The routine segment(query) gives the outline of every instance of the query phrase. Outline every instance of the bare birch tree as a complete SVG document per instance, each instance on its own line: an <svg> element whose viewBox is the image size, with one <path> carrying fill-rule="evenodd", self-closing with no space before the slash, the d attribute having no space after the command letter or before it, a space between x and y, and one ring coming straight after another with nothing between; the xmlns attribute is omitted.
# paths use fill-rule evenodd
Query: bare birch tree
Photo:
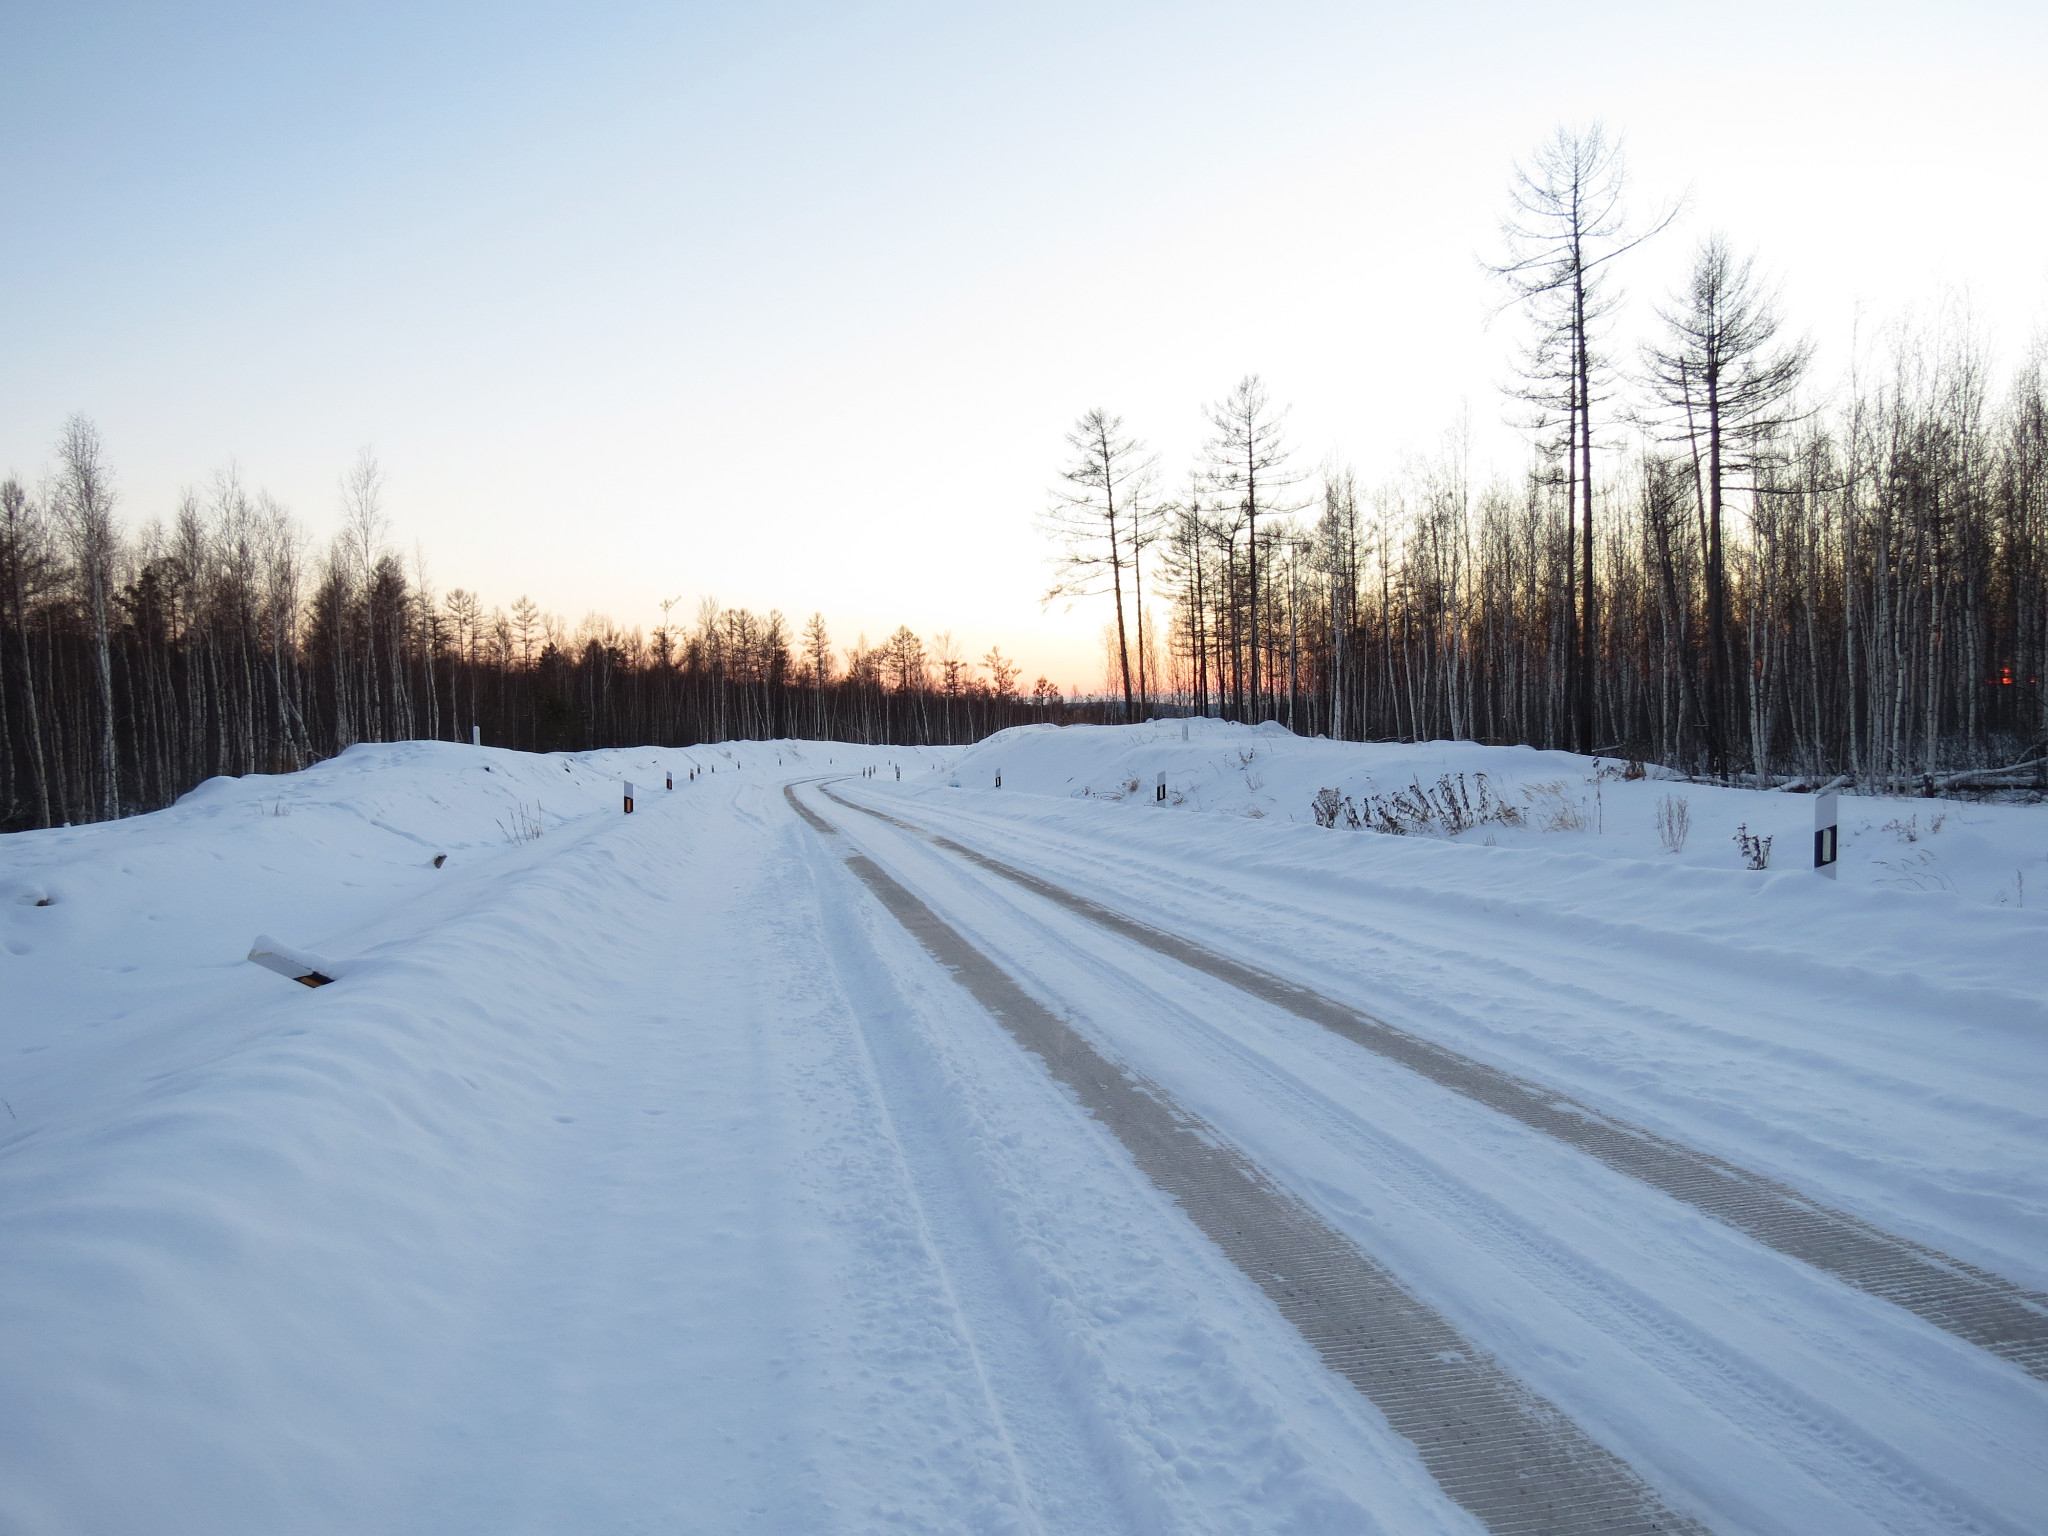
<svg viewBox="0 0 2048 1536"><path fill-rule="evenodd" d="M94 797L96 815L104 820L120 816L119 758L109 628L116 541L113 517L114 493L98 430L83 414L69 418L60 436L56 505L64 529L89 628L98 726L94 741Z"/></svg>
<svg viewBox="0 0 2048 1536"><path fill-rule="evenodd" d="M1596 123L1585 129L1560 127L1511 176L1509 214L1501 226L1508 255L1489 267L1531 319L1532 337L1521 358L1518 395L1534 409L1530 424L1565 463L1568 533L1567 564L1575 569L1567 590L1568 614L1568 667L1575 742L1582 752L1594 748L1594 677L1598 620L1595 578L1593 445L1595 410L1609 381L1602 333L1620 298L1609 271L1612 262L1667 226L1677 214L1674 207L1639 230L1631 227L1625 213L1627 178L1622 146Z"/></svg>
<svg viewBox="0 0 2048 1536"><path fill-rule="evenodd" d="M1210 494L1242 517L1245 529L1247 593L1246 597L1249 707L1255 722L1265 711L1261 663L1262 631L1262 573L1258 518L1287 514L1299 508L1282 498L1299 479L1289 466L1290 453L1283 436L1285 411L1272 408L1261 378L1247 374L1228 397L1207 409L1212 432L1206 446Z"/></svg>
<svg viewBox="0 0 2048 1536"><path fill-rule="evenodd" d="M1664 336L1643 350L1647 385L1664 416L1664 436L1686 444L1691 454L1698 500L1704 517L1704 574L1707 608L1708 681L1704 692L1710 768L1724 775L1729 765L1730 671L1724 513L1729 479L1754 472L1760 449L1800 415L1788 403L1811 358L1809 342L1776 343L1781 326L1773 299L1754 276L1752 258L1734 258L1725 239L1714 233L1700 243L1685 287L1658 311Z"/></svg>
<svg viewBox="0 0 2048 1536"><path fill-rule="evenodd" d="M50 827L53 823L50 775L43 736L44 701L39 694L29 621L32 608L56 583L56 555L46 518L15 478L0 484L0 643L7 645L19 691L21 721L18 730L0 707L0 747L19 739L26 762L29 801L33 806L31 826ZM15 754L9 750L7 797L10 822L20 816L21 795L14 785ZM0 697L6 692L9 657L0 654Z"/></svg>
<svg viewBox="0 0 2048 1536"><path fill-rule="evenodd" d="M1063 485L1056 488L1040 524L1059 546L1055 579L1043 601L1102 595L1105 581L1113 601L1125 719L1133 714L1134 694L1124 593L1126 572L1132 557L1127 541L1149 500L1157 463L1143 442L1125 433L1122 419L1098 407L1083 414L1066 436L1074 457L1060 473Z"/></svg>

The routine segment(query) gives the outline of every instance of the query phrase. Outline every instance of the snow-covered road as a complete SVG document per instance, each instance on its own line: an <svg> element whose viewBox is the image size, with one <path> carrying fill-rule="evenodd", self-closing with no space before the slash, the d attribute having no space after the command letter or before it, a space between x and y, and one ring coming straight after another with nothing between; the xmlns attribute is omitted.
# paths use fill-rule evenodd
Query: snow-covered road
<svg viewBox="0 0 2048 1536"><path fill-rule="evenodd" d="M1731 918L1674 870L1278 825L989 787L971 756L792 743L544 758L419 744L358 750L300 776L216 784L155 818L10 839L0 849L8 1111L0 1154L1 1528L40 1532L1481 1530L1422 1446L1335 1371L1249 1272L878 898L864 860L1101 1056L1127 1067L1630 1473L1648 1499L1719 1533L2048 1530L2048 1387L2019 1366L1769 1246L1548 1134L991 872L969 848L2038 1292L2048 1286L2048 1025L2032 959L1997 948L2045 931L2026 913L1979 911L1944 928L1892 893L1773 886ZM337 959L342 984L308 992L238 961L259 928ZM1886 966L1917 930L1938 960ZM619 778L640 782L639 814L617 814Z"/></svg>

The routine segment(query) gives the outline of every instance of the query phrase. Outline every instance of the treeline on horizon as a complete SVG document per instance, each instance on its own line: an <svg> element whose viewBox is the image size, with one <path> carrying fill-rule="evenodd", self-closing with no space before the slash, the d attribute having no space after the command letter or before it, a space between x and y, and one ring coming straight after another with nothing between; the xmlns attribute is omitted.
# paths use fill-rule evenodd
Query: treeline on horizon
<svg viewBox="0 0 2048 1536"><path fill-rule="evenodd" d="M342 480L343 530L317 553L277 501L223 470L204 495L188 495L169 520L122 530L105 449L91 421L74 416L60 434L55 467L34 493L14 479L0 484L0 831L100 820L160 808L211 775L293 771L362 742L434 738L542 751L792 736L913 744L969 743L1007 725L1085 716L1045 679L1020 695L1017 665L995 649L973 664L942 634L927 643L905 626L881 644L837 651L821 615L795 633L784 617L704 603L692 623L663 621L648 635L593 616L573 631L522 596L506 611L459 587L440 594L388 546L377 463L366 453Z"/></svg>
<svg viewBox="0 0 2048 1536"><path fill-rule="evenodd" d="M1950 313L1928 328L1894 327L1879 355L1821 398L1813 390L1811 345L1786 336L1773 293L1723 237L1703 239L1644 342L1624 349L1613 337L1619 278L1636 246L1664 231L1673 213L1631 219L1620 147L1597 128L1560 131L1513 173L1495 277L1503 303L1527 322L1511 402L1534 447L1522 475L1475 484L1461 430L1399 474L1369 488L1341 464L1308 475L1284 442L1284 416L1255 376L1208 410L1207 447L1181 487L1162 488L1156 458L1106 409L1081 416L1045 522L1061 553L1055 596L1102 595L1114 604L1106 639L1110 685L1134 717L1161 703L1345 739L1463 738L1623 755L1756 785L1837 781L1876 791L2048 786L2048 338L2037 340L2015 372L1995 378L1983 338Z"/></svg>
<svg viewBox="0 0 2048 1536"><path fill-rule="evenodd" d="M1372 487L1343 465L1301 466L1263 384L1252 376L1209 410L1210 439L1176 495L1159 485L1157 459L1104 409L1081 417L1046 524L1059 549L1051 597L1108 597L1108 701L1066 699L1046 680L1022 695L1015 664L993 652L975 663L908 630L837 652L823 624L715 607L644 634L592 618L573 630L524 599L500 611L459 587L442 595L388 547L376 464L367 455L343 478L343 531L317 552L280 506L227 470L163 521L122 529L104 450L89 420L72 418L43 481L0 487L0 830L92 820L159 807L212 774L290 771L361 742L426 737L543 750L789 735L919 743L968 742L1011 724L1199 713L1350 740L1459 738L1629 756L1727 782L1847 784L1873 791L2048 788L2048 338L2003 377L1967 323L1901 327L1825 395L1749 259L1709 236L1640 344L1622 347L1613 330L1627 260L1671 215L1632 219L1620 148L1598 129L1561 130L1513 173L1495 280L1526 326L1513 396L1533 449L1524 473L1478 482L1462 434Z"/></svg>

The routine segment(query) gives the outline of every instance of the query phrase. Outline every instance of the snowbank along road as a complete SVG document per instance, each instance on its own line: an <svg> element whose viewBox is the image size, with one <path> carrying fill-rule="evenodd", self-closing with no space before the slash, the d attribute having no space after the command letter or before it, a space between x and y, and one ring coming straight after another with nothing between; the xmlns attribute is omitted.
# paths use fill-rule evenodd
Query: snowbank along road
<svg viewBox="0 0 2048 1536"><path fill-rule="evenodd" d="M214 782L158 816L0 841L0 996L5 996L0 1269L0 1528L28 1531L2036 1531L2048 1529L2048 1395L2042 1361L2048 925L2016 899L2048 839L2039 808L1857 805L1841 885L1658 845L1655 780L1621 782L1563 754L1341 746L1177 721L1113 731L1027 729L958 753L784 742L546 757L422 744L360 749L293 777ZM1518 815L1388 835L1312 825L1307 802L1324 785L1358 803L1478 773ZM1793 846L1809 801L1686 788L1699 827L1723 816ZM307 991L242 961L258 930L328 958L339 983Z"/></svg>

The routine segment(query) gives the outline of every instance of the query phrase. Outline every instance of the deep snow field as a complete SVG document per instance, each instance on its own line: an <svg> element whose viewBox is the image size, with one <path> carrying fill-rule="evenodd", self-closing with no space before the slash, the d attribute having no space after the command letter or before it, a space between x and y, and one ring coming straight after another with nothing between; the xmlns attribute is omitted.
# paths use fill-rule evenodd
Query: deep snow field
<svg viewBox="0 0 2048 1536"><path fill-rule="evenodd" d="M961 859L937 835L1721 1159L2032 1291L2048 1291L2048 806L1843 797L1840 879L1810 870L1812 797L1687 785L1562 753L1453 744L1350 746L1204 720L1113 728L1027 727L949 751L783 742L543 756L422 742L358 748L297 775L212 781L155 815L0 839L0 1529L26 1533L1113 1531L1479 1532L1379 1409L1331 1372L1264 1297L848 871L870 859L1095 1046L1197 1115L1689 1517L1717 1533L2048 1532L2048 1382L1299 1018L1118 938ZM258 933L319 955L338 984L309 990L246 961ZM1746 868L1736 829L1774 840L1768 869ZM1679 852L1658 831L1673 797L1690 820ZM1446 828L1446 789L1486 817Z"/></svg>

